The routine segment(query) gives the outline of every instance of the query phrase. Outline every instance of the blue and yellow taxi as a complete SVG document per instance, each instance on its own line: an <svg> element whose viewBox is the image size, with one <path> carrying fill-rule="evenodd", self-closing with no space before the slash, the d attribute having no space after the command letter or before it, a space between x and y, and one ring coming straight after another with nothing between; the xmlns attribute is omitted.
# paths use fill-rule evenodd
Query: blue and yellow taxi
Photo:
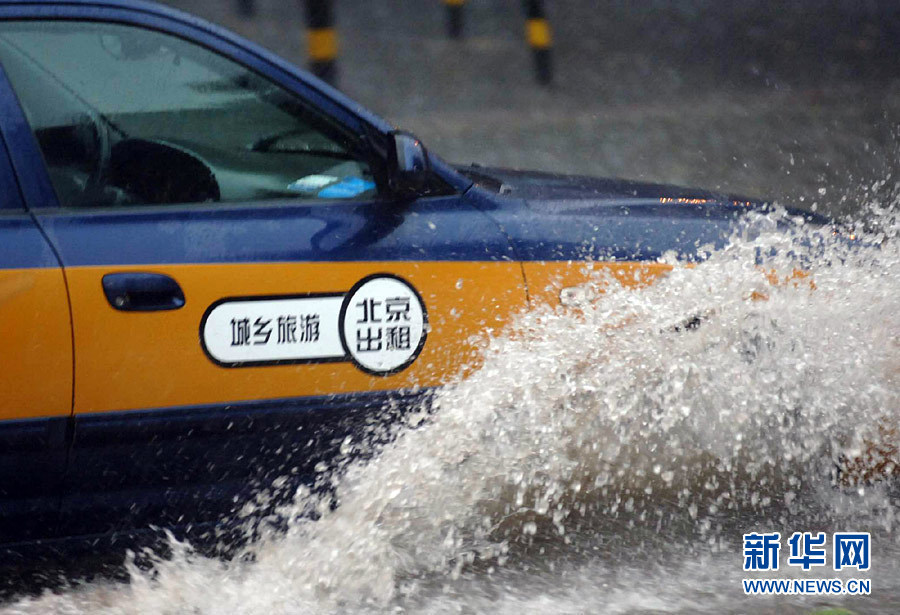
<svg viewBox="0 0 900 615"><path fill-rule="evenodd" d="M134 0L0 1L0 498L0 545L12 545L161 527L204 527L235 508L249 492L281 475L305 481L350 431L386 406L407 407L477 364L476 335L501 330L515 314L540 304L556 304L585 277L585 262L631 284L666 274L665 253L690 257L699 245L721 245L749 204L709 192L620 181L448 165L420 143L312 76L219 27L172 9Z"/></svg>

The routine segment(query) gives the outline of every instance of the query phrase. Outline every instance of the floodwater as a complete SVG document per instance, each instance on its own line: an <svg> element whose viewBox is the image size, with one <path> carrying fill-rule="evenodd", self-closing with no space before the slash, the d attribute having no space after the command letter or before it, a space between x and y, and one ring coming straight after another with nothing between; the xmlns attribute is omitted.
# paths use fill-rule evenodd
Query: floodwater
<svg viewBox="0 0 900 615"><path fill-rule="evenodd" d="M897 242L897 120L900 108L894 2L656 1L645 3L581 0L547 3L556 36L556 85L548 91L533 85L519 1L472 0L464 41L445 40L440 2L346 1L337 6L342 46L340 86L357 100L421 135L431 149L451 160L660 181L731 191L866 220L853 228L856 243L810 228L791 235L765 232L766 220L694 269L679 268L660 283L636 293L609 286L601 300L576 311L525 313L513 329L488 341L482 369L439 395L434 413L407 427L369 464L348 463L339 474L322 473L339 505L303 492L283 514L291 519L287 533L266 532L230 562L209 559L178 543L152 567L128 565L129 581L95 581L0 605L4 614L168 614L485 613L523 615L534 613L808 613L839 606L857 613L900 613L900 489L884 481L855 485L835 469L877 447L888 452L866 462L890 473L892 424L900 414L900 248ZM755 531L804 532L870 531L873 567L867 573L802 570L782 562L778 573L743 572L742 534ZM301 64L303 23L298 4L261 0L255 21L238 20L230 2L168 0L233 28ZM742 578L870 578L871 596L746 596ZM772 286L761 273L760 256L774 250L761 266L786 277L799 267L811 277ZM868 6L887 7L884 18L863 14ZM699 315L700 327L682 326Z"/></svg>
<svg viewBox="0 0 900 615"><path fill-rule="evenodd" d="M439 394L434 413L411 416L393 441L368 463L350 461L338 475L322 474L335 484L331 496L298 493L294 505L281 512L290 517L288 533L266 532L229 563L193 554L189 546L174 542L174 554L145 569L129 565L129 582L98 581L7 604L0 612L22 614L231 613L268 615L306 613L808 613L838 605L858 613L896 613L900 607L900 539L897 532L898 493L886 481L849 485L865 471L849 469L851 459L865 459L865 467L892 473L900 393L900 251L897 214L871 207L866 223L835 236L830 229L774 230L784 214L757 216L723 249L695 268L678 268L656 285L634 293L601 278L593 284L607 289L601 300L570 310L523 313L513 330L488 340L482 369ZM743 572L742 534L755 531L871 532L871 571L833 572L829 566L807 572L786 563L786 540L779 573ZM871 596L747 597L740 583L743 578L863 578L871 580ZM777 285L766 278L770 271L781 277ZM699 327L683 326L698 315ZM792 277L797 268L810 276Z"/></svg>

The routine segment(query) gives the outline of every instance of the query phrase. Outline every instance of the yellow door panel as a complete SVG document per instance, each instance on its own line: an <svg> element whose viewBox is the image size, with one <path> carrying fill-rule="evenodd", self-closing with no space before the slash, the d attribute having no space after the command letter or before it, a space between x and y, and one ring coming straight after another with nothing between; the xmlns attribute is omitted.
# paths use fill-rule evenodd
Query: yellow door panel
<svg viewBox="0 0 900 615"><path fill-rule="evenodd" d="M72 342L65 284L62 272L59 268L0 269L0 360L0 376L3 389L0 393L0 420L61 416L68 416L72 410Z"/></svg>
<svg viewBox="0 0 900 615"><path fill-rule="evenodd" d="M595 262L573 261L559 261L557 262L524 262L523 267L532 305L536 306L543 305L556 306L562 303L576 303L580 300L589 300L594 293L602 292L602 287L611 279L628 288L637 288L651 284L673 269L671 265L657 262L636 262L614 261Z"/></svg>
<svg viewBox="0 0 900 615"><path fill-rule="evenodd" d="M72 297L75 339L78 350L76 358L75 412L79 413L165 407L428 386L443 384L466 368L475 367L478 334L487 330L500 331L514 314L526 307L526 296L519 262L344 262L330 263L223 264L110 267L75 267L67 270ZM372 274L393 274L413 286L425 303L429 330L420 354L406 369L388 376L371 375L350 362L265 365L245 367L222 367L207 356L201 343L201 323L210 306L227 298L344 293ZM185 295L185 305L178 310L153 312L116 311L108 302L101 285L106 273L144 272L168 275L179 283Z"/></svg>

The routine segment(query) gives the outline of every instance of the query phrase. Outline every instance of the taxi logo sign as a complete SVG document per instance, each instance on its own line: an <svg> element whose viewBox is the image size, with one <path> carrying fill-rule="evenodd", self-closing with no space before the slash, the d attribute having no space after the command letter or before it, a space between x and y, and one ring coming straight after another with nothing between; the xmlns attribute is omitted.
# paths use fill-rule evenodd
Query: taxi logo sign
<svg viewBox="0 0 900 615"><path fill-rule="evenodd" d="M387 376L402 371L414 362L423 348L427 334L427 311L420 295L408 282L391 274L376 274L363 279L346 293L308 294L225 298L214 303L206 310L200 325L200 339L203 350L213 363L228 368L309 363L352 362L361 370L372 375Z"/></svg>
<svg viewBox="0 0 900 615"><path fill-rule="evenodd" d="M339 319L341 340L353 362L362 370L375 375L389 375L403 370L415 360L424 345L427 334L427 315L423 301L415 289L401 278L386 274L379 274L363 279L344 298Z"/></svg>

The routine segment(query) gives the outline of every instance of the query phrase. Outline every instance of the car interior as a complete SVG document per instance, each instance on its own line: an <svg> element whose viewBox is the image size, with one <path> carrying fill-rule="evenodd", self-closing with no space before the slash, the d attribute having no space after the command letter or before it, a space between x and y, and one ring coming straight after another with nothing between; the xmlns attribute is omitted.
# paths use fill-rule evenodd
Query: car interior
<svg viewBox="0 0 900 615"><path fill-rule="evenodd" d="M84 22L6 23L0 24L0 61L18 96L45 159L52 183L62 207L85 207L218 202L240 202L279 199L327 200L369 199L377 195L377 186L361 139L311 109L299 98L247 69L211 51L169 35L122 25Z"/></svg>

